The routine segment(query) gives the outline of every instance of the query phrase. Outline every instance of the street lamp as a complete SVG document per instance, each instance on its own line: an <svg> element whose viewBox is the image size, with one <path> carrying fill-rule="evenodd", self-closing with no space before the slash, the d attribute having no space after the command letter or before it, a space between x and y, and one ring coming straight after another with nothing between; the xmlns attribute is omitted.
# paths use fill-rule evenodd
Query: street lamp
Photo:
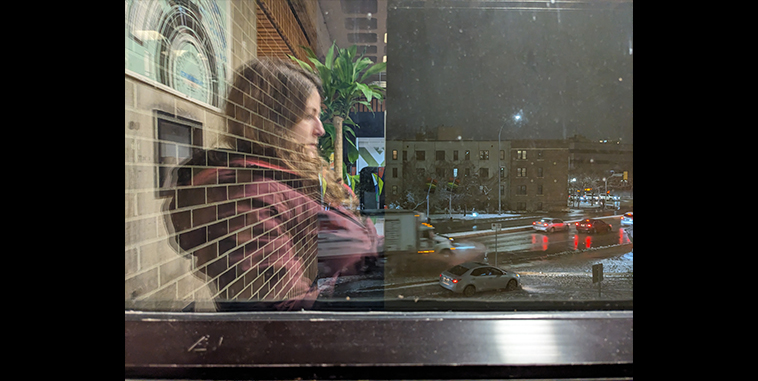
<svg viewBox="0 0 758 381"><path fill-rule="evenodd" d="M497 170L498 184L498 215L501 215L501 196L502 192L501 187L501 176L502 178L501 169L500 157L501 143L500 145L501 139L501 135L502 129L505 125L505 123L504 122L499 131L498 138L498 166Z"/></svg>
<svg viewBox="0 0 758 381"><path fill-rule="evenodd" d="M427 217L427 223L430 223L431 221L430 217L429 202L429 197L430 191L435 179L434 177L430 177L430 184L427 192L426 199L427 209L426 207Z"/></svg>
<svg viewBox="0 0 758 381"><path fill-rule="evenodd" d="M507 119L504 119L504 121L500 128L498 135L498 166L497 170L498 184L498 215L502 215L501 208L501 197L502 193L501 184L501 175L502 177L501 168L500 156L501 146L501 133L503 128L506 124ZM514 115L513 120L518 123L522 118L520 109L519 112Z"/></svg>

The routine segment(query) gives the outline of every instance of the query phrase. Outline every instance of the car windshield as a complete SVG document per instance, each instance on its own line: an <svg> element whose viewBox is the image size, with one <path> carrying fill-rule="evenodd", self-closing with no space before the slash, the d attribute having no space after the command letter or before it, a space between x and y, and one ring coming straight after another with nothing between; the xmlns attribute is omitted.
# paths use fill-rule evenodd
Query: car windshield
<svg viewBox="0 0 758 381"><path fill-rule="evenodd" d="M594 1L330 0L307 1L241 0L125 0L125 302L127 310L214 312L232 310L350 310L447 308L464 310L484 305L493 310L529 309L530 302L547 303L557 311L600 301L630 307L633 299L633 227L630 221L633 200L633 0ZM468 262L482 263L520 276L502 285L444 284L443 271L463 276ZM593 277L593 266L601 264L604 278Z"/></svg>

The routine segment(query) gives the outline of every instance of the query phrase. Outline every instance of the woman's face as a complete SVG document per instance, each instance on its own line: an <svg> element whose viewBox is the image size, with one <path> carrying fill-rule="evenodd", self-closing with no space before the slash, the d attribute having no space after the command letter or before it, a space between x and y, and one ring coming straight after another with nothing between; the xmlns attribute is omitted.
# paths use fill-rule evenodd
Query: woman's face
<svg viewBox="0 0 758 381"><path fill-rule="evenodd" d="M306 102L305 115L303 119L292 127L291 132L296 142L304 144L309 155L314 158L318 157L318 138L326 133L320 120L321 104L321 97L315 88L311 93Z"/></svg>

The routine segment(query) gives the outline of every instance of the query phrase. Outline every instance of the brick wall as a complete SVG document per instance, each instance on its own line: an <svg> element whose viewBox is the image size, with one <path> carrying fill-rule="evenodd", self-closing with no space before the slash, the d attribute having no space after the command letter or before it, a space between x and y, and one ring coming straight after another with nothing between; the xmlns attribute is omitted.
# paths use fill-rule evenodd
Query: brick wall
<svg viewBox="0 0 758 381"><path fill-rule="evenodd" d="M191 97L148 76L157 69L136 74L129 66L142 68L142 57L135 52L149 45L149 41L129 36L129 23L127 15L125 90L125 301L152 301L165 304L163 308L181 308L190 302L217 299L282 299L302 292L316 276L317 222L316 218L294 219L285 226L291 231L311 231L315 233L296 237L292 245L298 255L267 270L248 262L242 267L240 259L253 251L252 245L264 236L269 238L275 256L281 243L251 211L251 199L243 190L255 182L254 170L234 166L233 161L251 156L250 146L239 129L239 124L228 119L222 111L223 102L213 105ZM218 1L225 13L225 25L229 30L227 72L215 80L228 82L234 69L256 55L257 47L255 1ZM195 162L177 172L177 165L192 156L205 155L222 141L234 141L225 163L216 161ZM197 177L207 169L225 174L208 181ZM302 281L295 282L285 272L302 274ZM310 211L297 211L298 216L314 214ZM166 183L179 178L179 184ZM277 258L260 258L270 262ZM151 63L148 56L144 67ZM143 33L136 37L151 36Z"/></svg>

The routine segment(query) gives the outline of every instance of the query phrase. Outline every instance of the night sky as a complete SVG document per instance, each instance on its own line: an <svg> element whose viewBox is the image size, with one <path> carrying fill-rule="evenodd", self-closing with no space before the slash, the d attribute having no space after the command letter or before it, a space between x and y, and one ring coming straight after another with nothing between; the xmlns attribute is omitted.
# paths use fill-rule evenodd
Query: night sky
<svg viewBox="0 0 758 381"><path fill-rule="evenodd" d="M487 9L455 6L461 2L446 1L421 3L403 0L391 0L388 5L387 139L413 139L420 129L442 126L462 128L462 139L495 140L505 119L502 139L560 139L579 134L591 139L622 139L623 143L633 143L633 6L632 2L612 1L559 11L548 0L537 9L529 10L502 9L504 2L486 3Z"/></svg>

